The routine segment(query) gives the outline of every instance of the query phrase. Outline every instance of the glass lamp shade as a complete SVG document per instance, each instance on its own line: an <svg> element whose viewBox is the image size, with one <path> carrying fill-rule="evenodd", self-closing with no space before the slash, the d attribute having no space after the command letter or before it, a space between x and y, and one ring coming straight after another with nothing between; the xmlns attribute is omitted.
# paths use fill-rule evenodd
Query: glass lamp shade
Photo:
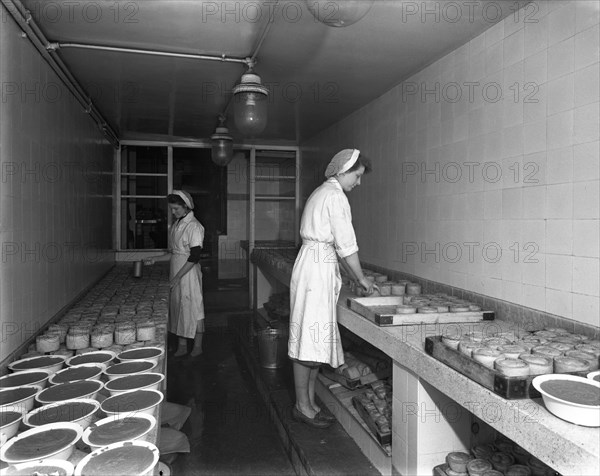
<svg viewBox="0 0 600 476"><path fill-rule="evenodd" d="M347 0L327 1L305 0L309 10L315 18L317 20L331 27L344 27L349 26L357 22L365 16L371 8L374 0Z"/></svg>
<svg viewBox="0 0 600 476"><path fill-rule="evenodd" d="M237 129L243 134L247 136L254 136L260 134L266 126L267 122L267 113L268 89L262 85L259 76L251 73L247 73L242 76L241 82L233 89L234 99L234 119Z"/></svg>
<svg viewBox="0 0 600 476"><path fill-rule="evenodd" d="M211 135L211 158L214 163L219 166L227 166L233 158L233 140L228 134L228 129L223 127L218 127L215 134Z"/></svg>

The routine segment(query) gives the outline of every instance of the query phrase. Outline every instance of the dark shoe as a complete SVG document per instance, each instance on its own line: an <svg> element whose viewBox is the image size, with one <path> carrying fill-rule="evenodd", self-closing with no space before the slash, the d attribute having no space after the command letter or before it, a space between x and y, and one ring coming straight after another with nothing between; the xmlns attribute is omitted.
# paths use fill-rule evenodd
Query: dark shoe
<svg viewBox="0 0 600 476"><path fill-rule="evenodd" d="M315 428L322 428L320 429L328 428L332 423L327 421L320 419L317 414L313 419L308 417L302 413L295 407L292 410L292 415L295 420L306 424Z"/></svg>
<svg viewBox="0 0 600 476"><path fill-rule="evenodd" d="M320 411L319 411L315 418L318 418L324 421L331 423L337 422L337 418L331 413L322 410Z"/></svg>

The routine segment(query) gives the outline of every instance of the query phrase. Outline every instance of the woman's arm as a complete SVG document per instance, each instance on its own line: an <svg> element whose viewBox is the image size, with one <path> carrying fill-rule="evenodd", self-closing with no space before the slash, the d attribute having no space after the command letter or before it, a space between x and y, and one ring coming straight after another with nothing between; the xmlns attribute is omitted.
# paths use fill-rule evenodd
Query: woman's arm
<svg viewBox="0 0 600 476"><path fill-rule="evenodd" d="M172 288L178 285L182 277L188 272L195 266L195 263L187 261L186 262L173 278L170 281L170 287Z"/></svg>
<svg viewBox="0 0 600 476"><path fill-rule="evenodd" d="M340 258L343 260L358 284L366 291L367 295L371 295L374 289L379 289L375 284L365 278L361 268L360 261L358 257L358 253L354 253L344 258Z"/></svg>

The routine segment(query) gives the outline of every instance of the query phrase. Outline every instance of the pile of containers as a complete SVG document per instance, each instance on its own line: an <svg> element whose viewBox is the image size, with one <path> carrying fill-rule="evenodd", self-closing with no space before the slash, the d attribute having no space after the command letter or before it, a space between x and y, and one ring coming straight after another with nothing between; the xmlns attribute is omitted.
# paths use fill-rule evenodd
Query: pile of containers
<svg viewBox="0 0 600 476"><path fill-rule="evenodd" d="M518 335L513 332L499 333L489 337L483 331L475 331L461 335L457 334L442 335L442 342L448 346L457 350L485 366L511 377L573 372L590 372L598 369L600 356L600 341L591 339L584 335L571 333L566 330L558 328L549 328L532 333L521 331Z"/></svg>
<svg viewBox="0 0 600 476"><path fill-rule="evenodd" d="M500 434L493 444L486 444L473 447L470 453L458 452L449 453L446 458L446 462L442 470L449 476L554 476L558 473L531 455L518 445Z"/></svg>
<svg viewBox="0 0 600 476"><path fill-rule="evenodd" d="M150 474L158 461L159 451L153 443L157 436L157 410L165 397L160 390L165 375L161 373L167 320L169 287L165 268L155 267L141 283L130 278L130 267L116 266L103 280L56 323L49 326L26 355L8 365L11 373L0 378L0 421L2 474L44 474L73 475Z"/></svg>

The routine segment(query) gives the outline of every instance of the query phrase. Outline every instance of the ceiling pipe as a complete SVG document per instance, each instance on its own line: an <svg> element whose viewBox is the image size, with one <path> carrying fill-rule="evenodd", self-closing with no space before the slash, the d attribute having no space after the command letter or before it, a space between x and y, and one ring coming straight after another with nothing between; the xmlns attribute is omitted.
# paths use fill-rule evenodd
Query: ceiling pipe
<svg viewBox="0 0 600 476"><path fill-rule="evenodd" d="M85 112L95 121L113 147L119 148L119 140L117 134L100 113L89 97L58 56L50 54L48 47L49 43L33 19L30 12L24 8L19 0L0 0L6 9L22 30L26 36L69 90L83 107Z"/></svg>
<svg viewBox="0 0 600 476"><path fill-rule="evenodd" d="M184 58L189 59L225 62L240 63L248 65L248 58L243 58L229 57L224 54L219 56L215 55L193 54L168 52L153 50L140 49L117 47L108 46L73 43L68 43L52 42L54 43L49 43L47 48L51 51L54 51L65 48L73 48L116 52L148 55L170 57Z"/></svg>

